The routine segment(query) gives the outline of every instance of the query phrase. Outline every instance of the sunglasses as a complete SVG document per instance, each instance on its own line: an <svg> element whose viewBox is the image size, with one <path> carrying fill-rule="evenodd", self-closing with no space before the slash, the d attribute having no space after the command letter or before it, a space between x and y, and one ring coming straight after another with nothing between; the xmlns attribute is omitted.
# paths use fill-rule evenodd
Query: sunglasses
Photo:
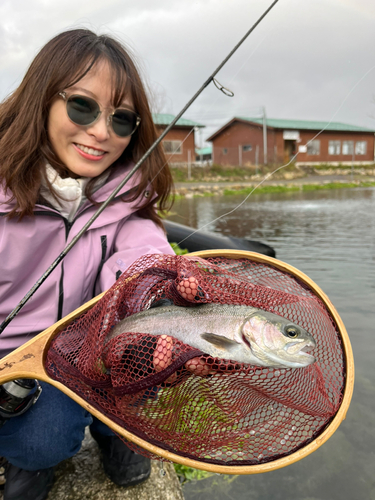
<svg viewBox="0 0 375 500"><path fill-rule="evenodd" d="M74 94L69 96L64 92L59 92L59 96L65 100L68 117L74 124L82 126L88 126L94 124L99 118L102 112L98 103L93 99L82 95ZM116 135L120 137L128 137L132 135L139 125L141 120L140 116L133 111L125 108L117 108L108 116L107 125L111 124L113 130Z"/></svg>

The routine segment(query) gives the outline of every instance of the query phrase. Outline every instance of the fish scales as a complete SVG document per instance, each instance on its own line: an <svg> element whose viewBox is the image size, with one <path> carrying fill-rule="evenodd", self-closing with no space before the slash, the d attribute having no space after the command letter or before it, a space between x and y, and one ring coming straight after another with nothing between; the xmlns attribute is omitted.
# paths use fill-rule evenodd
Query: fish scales
<svg viewBox="0 0 375 500"><path fill-rule="evenodd" d="M204 304L191 307L183 307L171 305L157 307L140 312L126 318L119 322L108 335L107 341L124 333L147 333L153 335L167 335L177 339L214 357L248 364L278 368L299 368L314 362L314 358L301 349L308 347L315 347L315 341L310 333L286 319L272 313L249 306L222 304Z"/></svg>

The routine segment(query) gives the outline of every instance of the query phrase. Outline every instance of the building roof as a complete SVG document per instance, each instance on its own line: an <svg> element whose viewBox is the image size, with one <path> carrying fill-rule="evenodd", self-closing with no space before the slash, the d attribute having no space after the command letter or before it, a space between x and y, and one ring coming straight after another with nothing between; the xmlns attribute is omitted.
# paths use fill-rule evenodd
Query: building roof
<svg viewBox="0 0 375 500"><path fill-rule="evenodd" d="M170 124L173 120L175 116L176 115L168 114L153 113L153 120L156 126L157 125L161 125L166 126ZM177 121L176 126L193 127L198 127L202 128L206 126L184 118L181 118Z"/></svg>
<svg viewBox="0 0 375 500"><path fill-rule="evenodd" d="M333 131L356 131L375 132L375 130L367 128L354 125L346 124L339 122L331 122L313 121L299 120L277 119L270 119L266 118L266 122L267 126L275 128L288 129L298 129L321 130L323 129ZM240 117L243 120L263 124L263 118L254 118Z"/></svg>
<svg viewBox="0 0 375 500"><path fill-rule="evenodd" d="M368 132L375 133L375 129L371 129L354 125L346 124L339 122L308 121L304 120L276 119L266 118L266 123L267 127L288 130L311 130L322 131L320 130L351 132ZM263 125L263 118L261 117L254 118L246 117L234 117L222 127L208 138L207 141L211 141L220 133L234 122L237 121L249 122Z"/></svg>

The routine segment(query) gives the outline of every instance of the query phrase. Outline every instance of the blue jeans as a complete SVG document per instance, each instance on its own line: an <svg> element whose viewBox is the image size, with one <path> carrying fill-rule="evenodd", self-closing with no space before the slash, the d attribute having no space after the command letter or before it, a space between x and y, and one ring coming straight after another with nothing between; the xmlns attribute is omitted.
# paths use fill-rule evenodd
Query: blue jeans
<svg viewBox="0 0 375 500"><path fill-rule="evenodd" d="M9 419L0 430L0 456L5 457L12 465L31 471L55 466L60 462L75 455L80 449L84 437L85 427L90 425L93 430L109 437L115 434L104 424L63 393L51 385L41 381L43 390L37 402L27 411L23 415Z"/></svg>

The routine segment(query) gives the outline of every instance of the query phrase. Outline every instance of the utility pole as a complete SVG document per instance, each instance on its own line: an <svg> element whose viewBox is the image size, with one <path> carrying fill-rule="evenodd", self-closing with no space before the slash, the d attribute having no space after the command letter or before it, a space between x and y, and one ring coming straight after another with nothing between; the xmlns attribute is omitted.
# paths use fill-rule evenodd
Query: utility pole
<svg viewBox="0 0 375 500"><path fill-rule="evenodd" d="M266 114L265 107L263 107L263 147L264 161L264 165L267 165L267 133Z"/></svg>
<svg viewBox="0 0 375 500"><path fill-rule="evenodd" d="M194 145L195 143L195 139L196 135L195 134L199 132L199 140L198 149L200 149L200 165L203 166L202 147L202 131L198 126L194 127ZM195 151L194 149L194 153L195 155ZM195 156L194 157L195 159Z"/></svg>

